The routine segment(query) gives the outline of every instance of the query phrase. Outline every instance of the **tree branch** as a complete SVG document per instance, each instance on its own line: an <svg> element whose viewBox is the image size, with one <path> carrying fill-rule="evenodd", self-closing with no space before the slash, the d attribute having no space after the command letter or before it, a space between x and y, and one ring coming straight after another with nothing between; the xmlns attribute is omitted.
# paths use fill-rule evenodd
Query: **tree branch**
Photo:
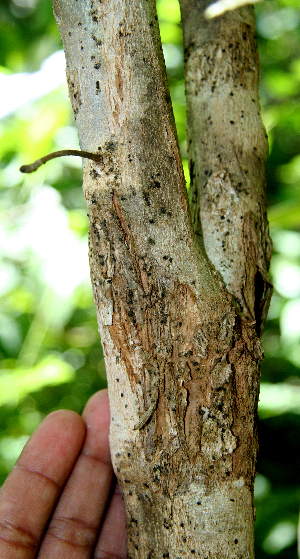
<svg viewBox="0 0 300 559"><path fill-rule="evenodd" d="M190 194L194 226L197 233L202 236L208 258L221 274L228 289L236 298L242 312L249 320L256 320L257 334L261 335L267 313L272 290L268 272L272 249L266 214L265 183L265 163L268 152L267 136L260 116L260 108L258 95L259 67L253 6L244 7L208 21L205 17L205 10L209 2L205 0L180 0L184 42L187 112L188 148L191 183Z"/></svg>
<svg viewBox="0 0 300 559"><path fill-rule="evenodd" d="M53 152L35 161L31 164L25 165L20 166L20 172L25 173L31 173L36 171L40 166L53 159L64 156L81 156L79 157L90 159L98 162L102 160L101 154L94 154L89 152L77 150L67 149Z"/></svg>

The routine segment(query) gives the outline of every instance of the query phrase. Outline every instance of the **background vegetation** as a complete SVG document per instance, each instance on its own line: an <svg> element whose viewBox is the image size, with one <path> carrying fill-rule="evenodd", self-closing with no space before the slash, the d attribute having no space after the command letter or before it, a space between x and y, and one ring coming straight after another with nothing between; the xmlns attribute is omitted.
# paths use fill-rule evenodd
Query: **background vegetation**
<svg viewBox="0 0 300 559"><path fill-rule="evenodd" d="M47 413L58 408L70 408L80 413L89 397L106 384L105 371L88 274L87 247L87 220L85 203L81 188L81 160L66 158L49 163L33 175L25 176L18 173L19 166L53 150L78 147L77 135L64 81L62 46L53 16L50 0L2 0L0 10L0 298L0 483L4 480L29 436ZM267 192L269 203L269 218L274 244L274 253L271 270L275 291L263 340L265 360L262 366L262 382L259 431L260 443L256 489L257 522L256 531L256 559L274 556L281 559L295 558L297 551L297 529L300 494L300 200L300 15L297 0L264 0L256 9L258 37L261 61L261 98L263 119L269 135L270 149L267 172ZM182 43L178 0L157 0L166 63L186 176L188 184L185 133L185 106Z"/></svg>

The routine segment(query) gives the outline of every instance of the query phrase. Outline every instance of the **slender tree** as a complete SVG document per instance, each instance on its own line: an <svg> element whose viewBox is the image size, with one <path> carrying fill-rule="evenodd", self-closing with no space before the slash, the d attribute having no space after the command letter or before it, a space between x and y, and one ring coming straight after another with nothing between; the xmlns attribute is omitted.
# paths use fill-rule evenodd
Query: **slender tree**
<svg viewBox="0 0 300 559"><path fill-rule="evenodd" d="M271 293L268 269L271 252L265 204L265 162L268 144L261 119L258 97L259 68L252 6L247 6L208 21L204 17L207 0L181 0L186 80L188 153L191 179L191 211L188 202L159 33L155 0L53 0L55 14L66 53L69 93L77 123L81 149L97 156L83 161L83 184L90 222L89 250L91 275L100 333L105 355L112 417L110 439L113 464L125 498L129 559L254 558L254 524L253 489L257 443L256 419L262 349L259 341Z"/></svg>

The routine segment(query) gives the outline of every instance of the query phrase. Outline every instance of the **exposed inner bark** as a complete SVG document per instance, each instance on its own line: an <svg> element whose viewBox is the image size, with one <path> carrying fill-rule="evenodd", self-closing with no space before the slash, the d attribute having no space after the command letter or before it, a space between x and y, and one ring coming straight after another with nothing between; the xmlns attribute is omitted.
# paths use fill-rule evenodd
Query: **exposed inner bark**
<svg viewBox="0 0 300 559"><path fill-rule="evenodd" d="M199 557L204 558L253 558L253 487L257 446L256 419L261 348L251 311L241 313L215 267L222 272L205 247L213 265L199 248L188 205L160 40L154 0L54 0L54 9L66 53L70 96L78 127L81 149L98 154L99 162L84 161L84 186L90 221L90 269L101 337L105 354L112 418L110 438L113 463L124 495L128 536L128 557L139 559ZM224 211L234 225L237 200L235 170L227 164L217 168L213 151L212 162L203 165L213 170L206 191L212 190L207 206L218 207L219 196L213 197L213 187L220 183L221 193L232 192L230 196L224 195ZM251 261L256 244L252 241L247 271L249 278L255 273L257 292L250 290L259 310L264 292L265 272ZM236 251L230 249L225 253L228 269L244 254L243 242L234 240ZM199 194L193 181L194 224L200 223ZM243 228L253 221L243 210ZM191 157L191 164L199 175L200 163ZM228 227L224 236L235 235L235 226ZM224 122L219 122L220 138L224 137ZM207 217L204 213L201 217L203 232ZM238 292L231 290L241 305ZM207 133L200 126L199 137Z"/></svg>

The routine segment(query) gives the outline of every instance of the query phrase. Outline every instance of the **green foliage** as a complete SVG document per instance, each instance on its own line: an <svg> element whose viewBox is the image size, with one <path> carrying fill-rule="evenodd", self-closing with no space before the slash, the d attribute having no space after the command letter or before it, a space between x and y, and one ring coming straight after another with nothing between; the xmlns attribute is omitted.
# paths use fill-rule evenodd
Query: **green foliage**
<svg viewBox="0 0 300 559"><path fill-rule="evenodd" d="M29 436L47 413L61 407L81 412L88 398L97 390L105 386L105 371L88 274L87 253L87 220L85 202L81 188L81 167L77 159L67 158L51 162L31 176L19 174L18 167L56 149L78 148L77 136L65 85L61 85L51 92L23 106L0 120L0 357L0 483L4 479ZM300 406L300 167L300 17L298 0L265 0L256 6L258 39L261 61L261 89L262 115L269 135L270 153L267 169L267 194L269 202L269 219L275 246L271 269L275 290L263 339L265 359L262 365L262 382L259 431L260 447L255 499L257 508L256 559L264 559L272 555L280 559L295 558L300 486L299 474ZM3 0L0 8L0 78L18 72L36 72L47 57L62 48L52 13L50 0ZM184 76L180 14L177 0L157 0L162 40L186 179L189 183L186 148Z"/></svg>

